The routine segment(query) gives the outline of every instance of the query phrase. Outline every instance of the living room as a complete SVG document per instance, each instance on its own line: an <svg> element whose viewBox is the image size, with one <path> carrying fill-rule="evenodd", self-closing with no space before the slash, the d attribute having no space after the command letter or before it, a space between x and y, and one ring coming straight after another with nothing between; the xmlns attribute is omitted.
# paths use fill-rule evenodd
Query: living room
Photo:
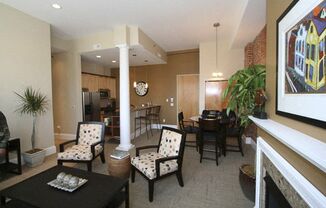
<svg viewBox="0 0 326 208"><path fill-rule="evenodd" d="M107 29L103 28L92 33L77 34L75 39L65 38L67 34L62 28L71 29L64 22L73 21L72 14L66 12L66 19L58 18L63 12L74 11L71 4L59 3L62 9L51 8L53 2L44 2L34 1L35 5L10 1L1 1L0 9L1 37L1 78L0 96L4 98L0 104L0 109L6 116L11 136L20 138L22 152L31 148L30 137L32 130L32 120L30 116L21 115L16 110L19 97L13 92L21 94L26 87L30 86L43 92L52 102L47 112L38 118L36 133L39 138L36 143L38 147L46 149L48 157L45 163L38 168L30 170L28 175L21 175L25 178L56 165L56 138L60 132L65 140L73 137L76 131L78 121L82 121L81 88L81 54L91 52L114 48L126 39L127 30L131 39L153 54L161 53L160 60L167 62L161 70L153 65L148 66L142 72L130 67L129 76L148 79L151 91L157 89L156 84L161 79L170 82L165 90L161 90L158 96L151 94L153 102L161 105L164 109L161 114L168 125L177 126L177 105L171 106L170 98L176 99L176 73L167 78L163 78L165 66L170 66L174 56L181 56L185 58L176 58L177 68L191 74L199 74L198 113L205 109L205 81L210 80L218 65L224 79L227 79L238 70L243 68L245 60L246 46L256 38L266 25L266 50L266 85L265 90L268 98L265 107L268 118L307 135L314 140L319 141L321 150L325 145L326 132L324 127L320 127L276 114L277 48L277 25L276 21L290 4L291 0L279 1L267 0L265 5L258 1L250 0L245 2L227 3L222 1L192 2L187 6L187 2L181 1L175 5L175 11L165 11L170 21L178 19L178 23L184 30L169 32L162 24L152 20L157 26L152 29L135 25L141 23L119 19ZM201 206L220 207L252 207L255 203L246 199L241 190L237 190L239 202L232 203L233 189L240 187L239 182L226 184L229 188L216 189L218 182L223 181L224 174L231 174L234 180L238 180L239 166L243 163L254 163L255 152L250 145L245 145L245 158L238 153L229 153L225 158L221 157L219 166L205 161L207 176L204 171L200 177L213 180L214 187L209 187L210 192L193 195L193 199L184 196L190 193L183 191L181 196L187 203L183 204L169 194L167 196L171 203L164 203L164 193L168 193L167 186L173 186L173 193L191 188L203 193L206 187L201 187L200 178L191 178L189 167L200 169L198 153L193 149L186 148L184 162L184 188L179 187L175 177L169 182L161 181L155 187L153 204L149 203L147 197L147 184L136 175L136 183L130 183L130 207L160 206L165 207ZM266 140L292 165L325 196L326 185L324 163L317 162L300 152L270 138ZM61 53L62 74L53 74L51 64L51 49ZM235 34L228 26L228 18L234 18L237 24L232 28L250 33L245 42L241 41L243 33ZM73 27L78 31L86 25L87 30L92 30L92 25L87 21L87 14L85 18ZM137 105L148 102L147 97L135 97L130 86L130 96ZM126 140L136 146L149 144L144 133L139 140ZM222 7L242 15L230 15L224 18L218 15ZM102 164L100 159L95 159L94 170L106 170L107 164ZM203 30L202 36L196 39L186 31L189 26L190 31ZM203 16L190 21L183 9ZM226 198L219 204L214 204L214 192ZM52 80L61 80L59 92L54 89ZM105 2L99 0L99 5L92 5L88 10L95 10L103 4L107 6ZM119 143L106 147L107 157ZM194 65L184 66L178 62L186 62L190 56ZM169 42L167 37L174 33L182 31L183 35L179 34ZM47 17L61 19L54 26ZM259 126L258 135L264 138L268 137ZM218 172L221 167L232 169L232 173L226 172ZM181 45L183 39L188 39L188 33L191 45ZM126 11L141 7L134 2ZM159 139L159 131L153 129L154 137ZM238 40L237 46L233 46L229 39ZM221 25L217 30L212 25L219 21ZM111 68L111 76L121 62L121 58L117 66ZM316 157L322 157L324 152L317 152ZM151 4L153 11L161 9ZM136 202L140 194L143 203ZM191 166L191 158L198 164ZM181 67L192 67L189 72ZM143 9L136 14L141 17ZM230 165L235 161L233 168L224 165ZM191 24L198 25L197 29L192 27ZM159 140L151 140L150 144L157 142ZM82 169L86 169L83 165L77 165ZM128 125L120 128L130 129ZM143 39L139 38L139 34L143 34ZM190 183L196 179L199 183ZM2 190L5 181L0 184ZM184 51L183 55L175 52ZM170 8L166 2L163 6ZM110 10L113 15L118 12ZM145 44L152 41L156 44ZM121 80L117 88L121 88ZM219 49L216 54L217 42ZM300 166L307 167L304 171ZM135 153L135 147L130 151ZM219 175L214 179L214 173ZM221 194L224 189L227 194ZM177 16L178 12L184 16ZM256 19L260 23L253 23ZM141 190L137 195L137 188ZM132 83L134 80L126 79ZM164 25L169 25L169 20ZM169 97L169 102L164 101ZM210 184L206 181L202 184Z"/></svg>

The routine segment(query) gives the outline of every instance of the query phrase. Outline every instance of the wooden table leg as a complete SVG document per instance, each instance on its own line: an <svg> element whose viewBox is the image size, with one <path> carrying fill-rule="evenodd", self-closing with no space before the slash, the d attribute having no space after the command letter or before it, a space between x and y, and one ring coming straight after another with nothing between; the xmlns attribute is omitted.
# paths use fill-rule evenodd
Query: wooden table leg
<svg viewBox="0 0 326 208"><path fill-rule="evenodd" d="M129 181L128 181L125 186L125 208L129 208Z"/></svg>

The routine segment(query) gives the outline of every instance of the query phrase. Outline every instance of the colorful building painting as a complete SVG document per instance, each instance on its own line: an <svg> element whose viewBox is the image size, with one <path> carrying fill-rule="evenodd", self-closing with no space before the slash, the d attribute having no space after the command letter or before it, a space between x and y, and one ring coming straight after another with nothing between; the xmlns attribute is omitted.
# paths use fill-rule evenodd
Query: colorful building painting
<svg viewBox="0 0 326 208"><path fill-rule="evenodd" d="M295 43L295 53L294 64L294 68L299 75L303 77L305 73L305 60L306 46L306 42L307 32L306 27L302 24L300 24L300 26L297 32L297 37Z"/></svg>
<svg viewBox="0 0 326 208"><path fill-rule="evenodd" d="M325 55L326 51L326 2L324 1L316 7L295 25L286 33L287 39L286 45L287 53L285 77L286 82L285 93L326 93L326 59Z"/></svg>
<svg viewBox="0 0 326 208"><path fill-rule="evenodd" d="M325 28L320 22L320 21L316 19L311 19L306 40L306 62L305 60L306 65L305 82L309 85L314 89L317 90L325 85L325 37L326 33Z"/></svg>

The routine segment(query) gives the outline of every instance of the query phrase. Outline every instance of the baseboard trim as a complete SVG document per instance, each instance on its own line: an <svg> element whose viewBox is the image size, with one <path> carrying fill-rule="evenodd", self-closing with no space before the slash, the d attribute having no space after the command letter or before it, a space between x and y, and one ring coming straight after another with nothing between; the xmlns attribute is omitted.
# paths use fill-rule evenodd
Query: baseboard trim
<svg viewBox="0 0 326 208"><path fill-rule="evenodd" d="M52 146L51 146L47 148L45 148L46 152L46 156L48 156L56 153L57 151L56 150L56 146L54 145Z"/></svg>
<svg viewBox="0 0 326 208"><path fill-rule="evenodd" d="M159 128L157 124L152 124L151 127L152 125L152 129L161 129L163 126L173 128L177 128L177 125L165 124L159 124Z"/></svg>
<svg viewBox="0 0 326 208"><path fill-rule="evenodd" d="M63 133L63 134L58 133L54 133L55 139L70 140L74 140L76 139L76 135L74 134L67 134Z"/></svg>
<svg viewBox="0 0 326 208"><path fill-rule="evenodd" d="M56 146L54 145L47 148L45 148L46 154L46 156L48 156L56 153L57 152L56 150ZM11 158L9 161L13 163L17 163L18 161L17 162L17 157L13 157L15 158ZM22 155L21 156L21 162L23 166L25 163L25 162Z"/></svg>
<svg viewBox="0 0 326 208"><path fill-rule="evenodd" d="M256 143L251 137L247 137L245 138L246 144L248 144L253 148L251 149L256 150Z"/></svg>
<svg viewBox="0 0 326 208"><path fill-rule="evenodd" d="M154 129L160 129L164 126L173 128L177 128L177 125L162 124L156 125L158 124L151 124L151 128ZM143 127L141 133L139 128L138 130L137 128L136 132L131 133L130 138L133 139L141 135L142 134L146 133L146 129L144 128ZM149 126L148 127L148 131L150 131Z"/></svg>

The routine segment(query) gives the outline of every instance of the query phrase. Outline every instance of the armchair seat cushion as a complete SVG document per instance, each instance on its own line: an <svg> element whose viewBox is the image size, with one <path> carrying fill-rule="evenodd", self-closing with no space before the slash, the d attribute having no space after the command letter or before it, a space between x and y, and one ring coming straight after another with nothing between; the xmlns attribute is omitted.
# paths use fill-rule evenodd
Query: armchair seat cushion
<svg viewBox="0 0 326 208"><path fill-rule="evenodd" d="M139 156L131 158L131 164L144 174L147 177L151 180L157 177L156 169L155 168L155 160L160 158L164 158L165 156L155 152L151 152L149 153L145 153ZM178 164L176 160L171 160L160 163L160 174L161 176L166 174L172 172L176 171L178 168Z"/></svg>
<svg viewBox="0 0 326 208"><path fill-rule="evenodd" d="M92 160L93 158L93 156L91 151L91 147L90 145L80 144L78 145L73 145L72 147L68 148L63 152L58 153L57 159L62 160ZM95 146L95 156L99 154L103 149L103 148L100 144Z"/></svg>

